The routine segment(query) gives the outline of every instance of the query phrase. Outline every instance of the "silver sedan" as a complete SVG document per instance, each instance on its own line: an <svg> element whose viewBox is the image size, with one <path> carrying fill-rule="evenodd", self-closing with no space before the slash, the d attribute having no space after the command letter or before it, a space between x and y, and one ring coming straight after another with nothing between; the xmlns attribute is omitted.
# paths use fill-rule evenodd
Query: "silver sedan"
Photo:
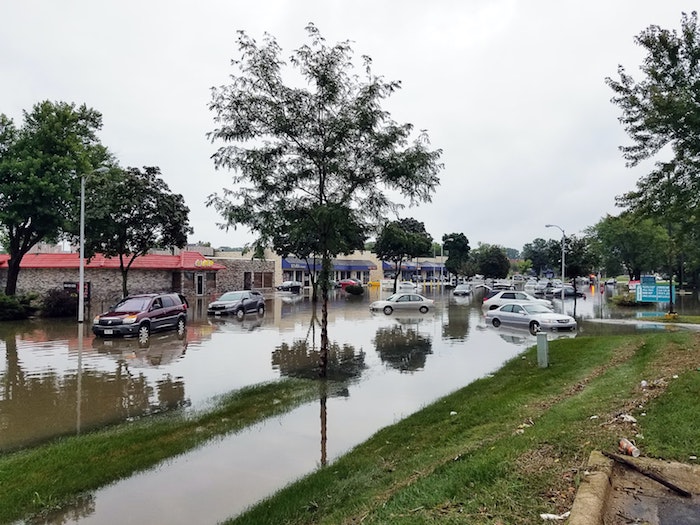
<svg viewBox="0 0 700 525"><path fill-rule="evenodd" d="M489 310L485 314L486 321L491 323L495 328L503 324L518 327L528 328L530 332L534 334L542 330L549 330L556 331L567 330L571 331L576 330L577 326L576 320L573 317L563 314L556 313L544 306L539 304L517 303L509 303L501 306L493 310Z"/></svg>
<svg viewBox="0 0 700 525"><path fill-rule="evenodd" d="M368 308L372 311L382 311L387 315L391 314L394 310L407 311L418 311L422 313L428 312L434 305L434 301L413 292L401 292L391 295L386 299L372 302Z"/></svg>

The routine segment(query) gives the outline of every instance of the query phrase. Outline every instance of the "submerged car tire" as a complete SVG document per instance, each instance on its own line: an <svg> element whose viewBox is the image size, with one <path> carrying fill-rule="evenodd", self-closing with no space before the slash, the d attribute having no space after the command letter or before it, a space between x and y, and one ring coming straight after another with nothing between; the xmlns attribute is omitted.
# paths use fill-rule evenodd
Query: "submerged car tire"
<svg viewBox="0 0 700 525"><path fill-rule="evenodd" d="M385 306L383 309L384 314L388 315L392 313L393 309L391 306Z"/></svg>
<svg viewBox="0 0 700 525"><path fill-rule="evenodd" d="M497 318L493 318L492 321L492 325L497 328L498 327L501 325L501 321Z"/></svg>
<svg viewBox="0 0 700 525"><path fill-rule="evenodd" d="M245 314L245 312L243 308L239 308L235 313L237 319L241 320L244 318Z"/></svg>
<svg viewBox="0 0 700 525"><path fill-rule="evenodd" d="M257 313L260 315L264 315L265 311L265 307L264 305L260 305L259 307L258 305Z"/></svg>
<svg viewBox="0 0 700 525"><path fill-rule="evenodd" d="M423 313L427 313L429 309L428 308L427 306L421 306L419 309L420 312Z"/></svg>
<svg viewBox="0 0 700 525"><path fill-rule="evenodd" d="M139 345L144 346L148 346L150 339L150 324L144 323L139 326L138 335L138 339Z"/></svg>
<svg viewBox="0 0 700 525"><path fill-rule="evenodd" d="M177 334L180 338L184 336L186 331L186 323L185 319L181 317L181 318L178 319L176 326L176 330Z"/></svg>
<svg viewBox="0 0 700 525"><path fill-rule="evenodd" d="M536 335L540 330L540 324L536 321L532 321L529 326L530 333L534 335Z"/></svg>

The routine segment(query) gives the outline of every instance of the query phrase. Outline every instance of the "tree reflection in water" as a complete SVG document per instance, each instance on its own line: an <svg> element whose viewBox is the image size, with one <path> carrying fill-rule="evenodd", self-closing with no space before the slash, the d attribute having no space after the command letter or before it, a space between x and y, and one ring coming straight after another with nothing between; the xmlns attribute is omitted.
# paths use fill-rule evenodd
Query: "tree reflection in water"
<svg viewBox="0 0 700 525"><path fill-rule="evenodd" d="M427 356L432 353L432 342L431 338L418 332L417 327L407 319L399 319L398 324L388 327L381 327L377 330L374 340L375 347L382 361L399 370L411 372L424 368Z"/></svg>

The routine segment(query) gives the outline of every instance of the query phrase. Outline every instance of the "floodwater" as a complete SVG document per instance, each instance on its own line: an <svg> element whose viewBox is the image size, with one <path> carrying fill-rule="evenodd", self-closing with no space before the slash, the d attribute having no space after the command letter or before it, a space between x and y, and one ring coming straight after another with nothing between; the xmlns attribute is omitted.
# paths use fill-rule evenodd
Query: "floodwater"
<svg viewBox="0 0 700 525"><path fill-rule="evenodd" d="M52 523L112 524L116 515L122 523L214 523L235 515L286 484L337 458L384 426L392 424L437 399L492 372L537 341L528 332L485 326L478 297L457 298L440 289L424 291L436 301L436 308L427 314L386 315L369 313L368 303L386 293L372 288L361 298L335 293L329 308L329 337L334 349L330 359L345 386L323 401L312 402L211 443L84 497L80 504L51 519ZM184 339L173 333L155 334L147 349L130 339L100 340L91 335L87 323L82 332L74 321L40 320L0 324L0 348L5 358L0 365L0 451L8 451L116 423L176 409L205 409L217 395L285 376L313 376L321 335L309 299L283 293L268 297L265 316L250 316L242 321L207 317L205 301L193 301ZM566 300L563 309L579 319L579 335L637 330L634 325L620 326L594 322L599 319L640 316L645 318L664 311L664 305L638 312L613 308L607 299L615 291L589 289L585 300ZM699 311L697 296L681 296L675 310L689 314ZM444 407L447 416L461 407Z"/></svg>

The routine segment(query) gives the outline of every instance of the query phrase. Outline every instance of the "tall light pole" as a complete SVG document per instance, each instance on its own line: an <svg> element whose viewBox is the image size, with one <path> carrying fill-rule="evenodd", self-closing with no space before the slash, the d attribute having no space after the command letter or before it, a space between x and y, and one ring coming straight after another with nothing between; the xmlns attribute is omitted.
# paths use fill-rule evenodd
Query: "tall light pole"
<svg viewBox="0 0 700 525"><path fill-rule="evenodd" d="M79 269L78 304L78 323L84 323L84 287L85 283L84 274L84 263L85 223L85 184L86 174L81 174L80 195L80 230L79 234L80 238L79 245ZM103 173L108 171L108 167L99 167L90 173Z"/></svg>
<svg viewBox="0 0 700 525"><path fill-rule="evenodd" d="M564 293L565 271L565 232L563 228L557 225L553 224L546 224L545 226L548 228L553 227L558 228L562 233L562 255L561 257L562 263L561 273L562 287L561 291L562 309L563 312Z"/></svg>

